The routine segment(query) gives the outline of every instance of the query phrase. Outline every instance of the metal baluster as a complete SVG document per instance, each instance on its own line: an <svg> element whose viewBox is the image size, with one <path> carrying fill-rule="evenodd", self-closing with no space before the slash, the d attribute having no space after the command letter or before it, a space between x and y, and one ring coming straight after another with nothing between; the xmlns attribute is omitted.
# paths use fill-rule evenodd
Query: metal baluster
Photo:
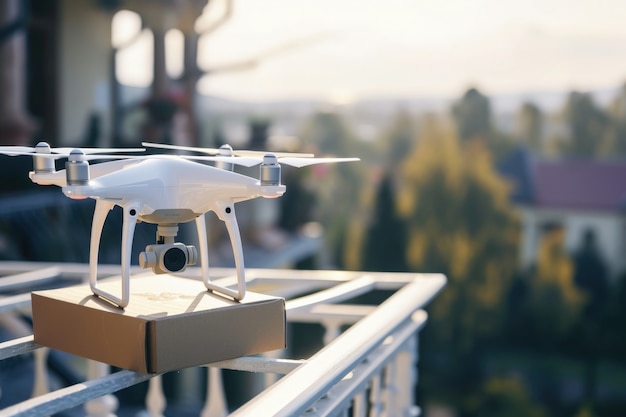
<svg viewBox="0 0 626 417"><path fill-rule="evenodd" d="M396 357L390 358L385 368L384 393L385 391L384 406L385 411L383 415L390 416L397 416L398 407L398 400L397 395L398 391L397 370L397 355Z"/></svg>
<svg viewBox="0 0 626 417"><path fill-rule="evenodd" d="M227 405L223 385L222 377L220 368L209 367L208 370L208 382L206 403L201 413L201 417L224 417L228 415Z"/></svg>
<svg viewBox="0 0 626 417"><path fill-rule="evenodd" d="M353 414L352 412L353 417L366 417L367 409L367 398L365 392L359 392L354 396L353 401Z"/></svg>
<svg viewBox="0 0 626 417"><path fill-rule="evenodd" d="M41 348L34 351L35 370L34 375L34 385L32 394L32 398L49 392L48 377L47 367L46 363L49 350L48 348Z"/></svg>
<svg viewBox="0 0 626 417"><path fill-rule="evenodd" d="M409 351L411 355L411 361L410 371L411 377L410 404L411 404L409 416L417 416L421 415L421 409L417 403L417 399L414 393L414 389L417 385L419 378L419 331L411 340L409 344Z"/></svg>
<svg viewBox="0 0 626 417"><path fill-rule="evenodd" d="M396 375L395 379L396 393L396 410L398 410L400 415L404 415L408 416L412 415L415 404L414 394L415 380L415 356L416 350L414 338L410 338L398 353L396 359Z"/></svg>
<svg viewBox="0 0 626 417"><path fill-rule="evenodd" d="M324 345L328 345L340 335L340 324L341 323L329 320L325 320L321 322L325 330L323 341Z"/></svg>
<svg viewBox="0 0 626 417"><path fill-rule="evenodd" d="M382 404L381 403L381 378L380 374L377 374L372 377L370 385L370 412L369 417L377 417L381 415Z"/></svg>
<svg viewBox="0 0 626 417"><path fill-rule="evenodd" d="M167 405L166 397L163 391L162 384L162 379L161 375L157 375L150 380L149 385L148 391L146 395L146 408L147 412L150 417L164 417L163 411L164 412Z"/></svg>
<svg viewBox="0 0 626 417"><path fill-rule="evenodd" d="M87 414L87 417L115 417L119 403L117 399L113 394L108 394L85 403L84 408ZM109 365L95 361L89 361L87 375L89 380L99 378L109 374Z"/></svg>

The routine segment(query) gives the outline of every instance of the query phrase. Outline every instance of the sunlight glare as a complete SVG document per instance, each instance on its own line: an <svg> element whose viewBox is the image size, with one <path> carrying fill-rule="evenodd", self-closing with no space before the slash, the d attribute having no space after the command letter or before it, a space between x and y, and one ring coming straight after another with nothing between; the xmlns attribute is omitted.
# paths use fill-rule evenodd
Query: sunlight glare
<svg viewBox="0 0 626 417"><path fill-rule="evenodd" d="M166 70L169 76L173 78L178 78L183 74L184 68L184 35L179 29L171 29L166 33L165 38L166 64Z"/></svg>
<svg viewBox="0 0 626 417"><path fill-rule="evenodd" d="M119 48L129 42L138 35L142 27L141 17L137 13L127 10L121 10L114 15L112 21L111 40L113 48Z"/></svg>
<svg viewBox="0 0 626 417"><path fill-rule="evenodd" d="M137 87L146 87L150 86L153 80L153 72L152 68L153 62L154 37L151 31L146 28L139 36L136 41L129 46L117 52L116 57L116 77L121 84Z"/></svg>

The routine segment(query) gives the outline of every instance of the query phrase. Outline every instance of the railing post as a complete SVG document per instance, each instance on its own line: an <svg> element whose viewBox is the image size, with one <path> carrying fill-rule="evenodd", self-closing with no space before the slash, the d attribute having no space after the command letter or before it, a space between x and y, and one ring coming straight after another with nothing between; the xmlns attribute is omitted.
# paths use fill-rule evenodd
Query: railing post
<svg viewBox="0 0 626 417"><path fill-rule="evenodd" d="M223 385L222 377L220 368L208 367L208 379L207 396L205 406L202 411L201 417L224 417L228 415L227 405Z"/></svg>
<svg viewBox="0 0 626 417"><path fill-rule="evenodd" d="M409 416L414 415L415 401L414 390L416 382L416 364L417 349L416 342L417 334L408 340L402 350L398 352L395 362L396 364L396 380L395 384L396 388L396 408L402 415Z"/></svg>
<svg viewBox="0 0 626 417"><path fill-rule="evenodd" d="M377 417L381 415L382 406L381 399L381 378L380 374L374 374L370 382L370 410L369 417Z"/></svg>
<svg viewBox="0 0 626 417"><path fill-rule="evenodd" d="M162 378L160 374L150 379L148 391L146 395L146 408L147 414L151 417L164 417L163 411L164 413L167 403L166 398L163 392L162 385Z"/></svg>
<svg viewBox="0 0 626 417"><path fill-rule="evenodd" d="M352 405L353 407L353 417L366 417L367 409L367 398L365 392L359 392L354 396Z"/></svg>
<svg viewBox="0 0 626 417"><path fill-rule="evenodd" d="M117 399L114 395L108 394L85 403L84 408L88 417L116 417L115 413L117 410L119 403ZM88 368L87 375L89 380L99 378L109 374L109 365L99 362L90 360L88 363Z"/></svg>
<svg viewBox="0 0 626 417"><path fill-rule="evenodd" d="M49 350L48 348L41 348L34 351L35 370L34 373L34 384L33 388L32 397L36 397L44 394L49 392L48 377L47 367L46 363Z"/></svg>
<svg viewBox="0 0 626 417"><path fill-rule="evenodd" d="M340 335L340 331L341 327L340 323L334 320L323 320L321 323L325 330L323 340L324 345L328 345Z"/></svg>
<svg viewBox="0 0 626 417"><path fill-rule="evenodd" d="M384 411L385 409L384 415L389 416L401 415L397 413L398 409L397 404L397 390L396 369L396 362L397 356L390 359L385 368L384 379Z"/></svg>

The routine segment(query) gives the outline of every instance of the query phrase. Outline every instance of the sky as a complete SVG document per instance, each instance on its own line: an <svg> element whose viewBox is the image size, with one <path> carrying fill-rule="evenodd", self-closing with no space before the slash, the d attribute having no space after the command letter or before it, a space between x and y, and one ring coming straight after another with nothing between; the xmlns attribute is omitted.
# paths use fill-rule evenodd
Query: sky
<svg viewBox="0 0 626 417"><path fill-rule="evenodd" d="M374 97L452 97L461 95L468 87L477 87L487 94L514 93L533 91L593 90L620 86L626 79L626 4L623 0L438 0L358 0L234 0L234 15L221 29L201 40L198 63L207 70L256 57L298 41L303 45L267 57L252 69L211 74L201 80L199 88L202 93L243 100L256 101L313 98L339 103ZM220 13L220 0L213 0L198 26Z"/></svg>

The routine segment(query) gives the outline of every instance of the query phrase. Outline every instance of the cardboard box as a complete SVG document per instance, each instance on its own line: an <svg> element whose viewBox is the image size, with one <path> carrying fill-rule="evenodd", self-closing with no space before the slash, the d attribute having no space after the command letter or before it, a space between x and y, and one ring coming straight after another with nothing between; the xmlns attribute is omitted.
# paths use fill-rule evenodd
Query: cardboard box
<svg viewBox="0 0 626 417"><path fill-rule="evenodd" d="M145 373L161 373L286 347L285 299L249 292L241 302L206 291L202 282L166 275L151 275L130 279L130 303L124 311L93 295L88 285L82 285L32 293L32 306L35 343L119 367ZM99 282L99 288L114 293L120 290L121 281L115 280Z"/></svg>

